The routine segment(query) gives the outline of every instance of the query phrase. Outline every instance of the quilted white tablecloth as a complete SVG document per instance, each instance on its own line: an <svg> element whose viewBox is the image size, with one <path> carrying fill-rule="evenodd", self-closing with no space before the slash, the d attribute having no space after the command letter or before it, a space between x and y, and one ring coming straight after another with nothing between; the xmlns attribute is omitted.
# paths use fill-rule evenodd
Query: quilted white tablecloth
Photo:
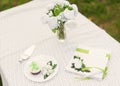
<svg viewBox="0 0 120 86"><path fill-rule="evenodd" d="M59 42L50 30L49 27L41 22L41 18L47 6L53 2L49 0L36 0L28 3L11 9L0 13L0 73L2 77L3 81L3 86L120 86L120 66L119 68L120 62L120 44L105 32L105 31L98 27L93 23L86 18L80 13L77 17L75 21L77 25L75 28L67 28L67 38L65 42L63 43ZM102 81L88 80L90 81L82 81L74 79L74 75L71 74L66 71L65 72L65 67L70 60L74 52L74 50L78 44L86 45L87 46L100 48L109 50L113 53L111 53L111 58L109 64L108 74L106 78ZM22 52L32 44L36 44L38 46L33 54L33 56L34 56L43 54L52 56L56 58L58 62L59 66L59 70L57 75L52 79L48 82L40 83L33 82L29 80L24 76L23 71L24 65L26 62L22 63L24 64L19 64L18 59Z"/></svg>

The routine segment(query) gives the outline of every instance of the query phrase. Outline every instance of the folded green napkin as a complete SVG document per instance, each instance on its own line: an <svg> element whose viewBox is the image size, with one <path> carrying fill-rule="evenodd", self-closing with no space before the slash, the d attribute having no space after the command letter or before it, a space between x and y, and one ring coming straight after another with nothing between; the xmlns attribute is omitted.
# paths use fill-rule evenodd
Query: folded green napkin
<svg viewBox="0 0 120 86"><path fill-rule="evenodd" d="M68 71L79 74L83 77L87 79L89 78L90 79L104 79L107 73L108 67L108 62L110 58L110 52L107 50L95 48L83 46L81 45L79 45L76 49L74 55L69 63L66 68Z"/></svg>

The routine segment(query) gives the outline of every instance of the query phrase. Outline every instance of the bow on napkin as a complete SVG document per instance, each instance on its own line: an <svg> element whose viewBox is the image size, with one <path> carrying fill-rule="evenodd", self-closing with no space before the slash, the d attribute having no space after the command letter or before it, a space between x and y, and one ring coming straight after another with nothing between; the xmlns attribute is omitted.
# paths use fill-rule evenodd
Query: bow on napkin
<svg viewBox="0 0 120 86"><path fill-rule="evenodd" d="M75 52L75 53L68 65L66 69L71 72L79 74L83 77L85 77L80 79L103 79L104 79L107 73L108 66L108 62L110 58L110 52L106 50L102 49L93 48L79 45L76 49Z"/></svg>

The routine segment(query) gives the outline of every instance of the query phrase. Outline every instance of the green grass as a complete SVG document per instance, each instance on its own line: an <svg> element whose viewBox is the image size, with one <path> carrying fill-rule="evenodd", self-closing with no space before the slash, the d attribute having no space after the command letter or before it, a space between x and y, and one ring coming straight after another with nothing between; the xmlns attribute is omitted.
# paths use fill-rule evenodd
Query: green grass
<svg viewBox="0 0 120 86"><path fill-rule="evenodd" d="M25 3L31 0L0 0L0 11L2 11L15 6L18 5Z"/></svg>
<svg viewBox="0 0 120 86"><path fill-rule="evenodd" d="M107 33L108 33L113 37L120 42L120 0L67 0L70 1L72 3L77 4L78 7L80 12L85 15L85 16L89 18L95 23L99 26L107 31Z"/></svg>
<svg viewBox="0 0 120 86"><path fill-rule="evenodd" d="M70 1L72 3L77 4L78 7L80 12L90 19L99 26L104 29L113 37L120 42L120 0L67 0ZM16 6L27 2L31 0L0 0L0 11L2 11L12 7L15 7ZM0 86L1 86L1 79L0 81Z"/></svg>

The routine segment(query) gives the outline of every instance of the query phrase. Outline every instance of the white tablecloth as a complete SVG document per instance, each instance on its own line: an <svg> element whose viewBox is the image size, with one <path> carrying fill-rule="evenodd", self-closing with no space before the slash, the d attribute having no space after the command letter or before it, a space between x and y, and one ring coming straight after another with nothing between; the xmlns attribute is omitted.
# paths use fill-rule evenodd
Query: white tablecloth
<svg viewBox="0 0 120 86"><path fill-rule="evenodd" d="M86 18L81 14L78 15L75 21L77 25L76 27L72 29L68 29L67 34L67 38L65 42L64 43L60 43L52 33L47 25L43 24L41 21L41 17L46 9L43 9L51 3L53 2L45 0L44 1L40 0L35 0L21 6L16 7L6 11L0 13L0 71L3 81L4 86L119 86L120 84L120 76L119 78L120 72L120 67L119 69L120 61L120 44L106 33L106 32L98 27L93 23ZM71 74L65 71L65 67L71 58L74 52L74 48L79 44L80 44L88 46L101 48L106 49L112 51L111 58L109 65L108 75L105 79L105 80L99 82L94 80L86 81L82 81L74 79L74 75ZM34 56L43 54L52 56L56 58L58 62L59 66L59 70L57 75L51 80L47 82L43 83L39 83L33 82L29 80L24 76L23 71L24 66L25 62L23 64L19 64L18 59L24 50L32 44L36 44L38 46L33 54L33 56Z"/></svg>

